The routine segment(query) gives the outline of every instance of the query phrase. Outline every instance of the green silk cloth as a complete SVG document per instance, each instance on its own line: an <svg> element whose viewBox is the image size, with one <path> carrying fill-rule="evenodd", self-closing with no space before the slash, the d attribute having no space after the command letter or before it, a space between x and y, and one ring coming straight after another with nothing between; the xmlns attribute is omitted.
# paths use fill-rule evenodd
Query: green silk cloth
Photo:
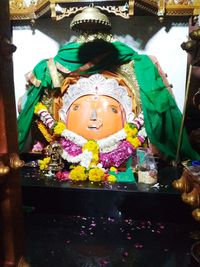
<svg viewBox="0 0 200 267"><path fill-rule="evenodd" d="M90 74L100 72L104 70L108 70L112 71L115 67L133 60L134 64L134 69L140 90L140 95L144 116L146 131L150 142L156 146L167 158L171 160L175 159L182 117L181 113L177 106L175 101L165 86L160 75L156 67L148 56L144 55L140 55L128 46L120 42L107 43L99 42L90 42L85 44L75 43L70 43L62 47L54 58L54 62L57 63L72 72L80 68L89 62L94 63L86 71L80 74ZM37 87L32 85L28 91L25 105L18 118L18 126L19 148L22 150L26 141L30 128L34 112L34 107L41 97L46 87L55 91L47 63L48 60L42 60L33 70L35 77L42 83ZM190 159L195 160L200 159L200 155L192 149L185 130L184 129L180 154L180 159ZM98 56L100 58L95 61Z"/></svg>

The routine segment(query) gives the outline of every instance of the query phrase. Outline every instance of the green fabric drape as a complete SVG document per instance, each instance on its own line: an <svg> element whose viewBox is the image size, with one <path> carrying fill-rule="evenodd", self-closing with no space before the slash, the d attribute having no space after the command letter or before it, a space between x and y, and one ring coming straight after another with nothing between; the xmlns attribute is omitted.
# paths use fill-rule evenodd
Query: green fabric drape
<svg viewBox="0 0 200 267"><path fill-rule="evenodd" d="M70 43L62 47L54 58L54 62L57 62L70 71L75 71L90 61L94 62L93 66L84 73L95 73L114 68L114 66L126 63L133 59L134 63L134 69L140 89L140 94L144 115L146 131L151 143L155 145L167 158L174 159L176 155L178 139L182 116L174 100L163 83L161 76L159 74L157 69L148 56L140 55L128 46L120 42L108 43L91 43L86 44ZM26 140L32 121L35 105L43 94L44 88L54 89L52 83L47 64L47 60L43 60L34 68L33 72L36 77L41 83L39 87L32 85L28 92L27 100L23 109L18 118L18 125L19 147L22 150ZM184 129L183 138L180 154L180 159L200 159L200 156L192 148L188 140L186 133ZM101 54L103 55L99 61L95 62L94 59Z"/></svg>

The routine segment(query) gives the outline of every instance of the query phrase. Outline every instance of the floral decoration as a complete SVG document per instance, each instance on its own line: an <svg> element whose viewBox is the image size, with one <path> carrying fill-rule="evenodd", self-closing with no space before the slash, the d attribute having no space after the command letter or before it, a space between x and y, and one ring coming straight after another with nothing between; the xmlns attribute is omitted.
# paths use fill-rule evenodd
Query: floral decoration
<svg viewBox="0 0 200 267"><path fill-rule="evenodd" d="M88 140L88 142L84 144L82 150L83 152L87 150L88 151L92 152L92 159L90 164L91 168L92 166L96 166L98 164L99 158L98 153L99 155L99 147L96 141L94 140Z"/></svg>
<svg viewBox="0 0 200 267"><path fill-rule="evenodd" d="M38 129L40 130L44 137L49 143L53 141L54 138L53 137L51 133L50 134L43 122L39 121L40 122L37 122Z"/></svg>
<svg viewBox="0 0 200 267"><path fill-rule="evenodd" d="M34 109L34 113L37 114L38 114L43 110L47 110L47 107L43 104L40 102L38 102Z"/></svg>
<svg viewBox="0 0 200 267"><path fill-rule="evenodd" d="M57 122L57 123L54 128L54 133L57 135L61 135L62 132L66 129L66 125L62 122Z"/></svg>
<svg viewBox="0 0 200 267"><path fill-rule="evenodd" d="M58 181L66 181L70 179L69 174L69 172L67 171L59 171L56 173L56 177Z"/></svg>
<svg viewBox="0 0 200 267"><path fill-rule="evenodd" d="M97 182L99 182L105 179L104 178L105 173L103 169L97 168L91 168L89 171L89 177L88 177L90 181Z"/></svg>
<svg viewBox="0 0 200 267"><path fill-rule="evenodd" d="M48 170L48 166L50 162L51 158L50 157L46 157L42 160L39 160L40 171L41 170Z"/></svg>
<svg viewBox="0 0 200 267"><path fill-rule="evenodd" d="M71 171L69 176L71 180L78 181L83 181L87 180L88 174L86 171L86 168L82 166L78 165L79 166L74 167Z"/></svg>
<svg viewBox="0 0 200 267"><path fill-rule="evenodd" d="M113 175L109 175L107 178L108 181L111 182L116 182L116 177Z"/></svg>
<svg viewBox="0 0 200 267"><path fill-rule="evenodd" d="M115 182L116 180L115 175L109 175L109 170L117 174L117 168L123 164L128 158L134 154L137 148L142 146L145 144L146 136L146 132L144 126L144 118L142 113L130 123L126 123L123 129L116 133L106 138L99 140L88 140L81 136L67 129L64 123L55 121L49 113L47 109L40 101L35 108L35 112L40 118L38 126L44 136L45 136L46 140L52 143L55 141L59 142L62 148L61 158L66 161L72 164L71 167L71 171L66 175L62 175L62 172L57 175L58 179L61 180L70 179L74 181L84 181L88 179L94 182L104 181ZM48 165L50 162L50 158L46 158L38 162L41 170L48 170ZM41 125L45 126L42 129ZM46 125L46 131L44 130Z"/></svg>

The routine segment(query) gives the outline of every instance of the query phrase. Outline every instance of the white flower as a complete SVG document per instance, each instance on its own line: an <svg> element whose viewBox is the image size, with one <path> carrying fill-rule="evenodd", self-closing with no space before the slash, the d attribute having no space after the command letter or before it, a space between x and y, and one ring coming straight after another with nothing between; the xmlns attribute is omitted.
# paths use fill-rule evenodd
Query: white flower
<svg viewBox="0 0 200 267"><path fill-rule="evenodd" d="M84 152L76 156L72 156L68 154L65 150L63 150L61 155L64 160L66 160L66 161L74 164L75 163L80 163L80 165L88 169L92 160L93 156L93 154L90 150L89 152L86 148L86 150L84 150Z"/></svg>
<svg viewBox="0 0 200 267"><path fill-rule="evenodd" d="M126 135L127 136L124 130L124 128L116 133L108 137L97 141L97 143L99 147L100 152L105 153L111 152L112 151L117 148L119 144L122 140L126 139Z"/></svg>
<svg viewBox="0 0 200 267"><path fill-rule="evenodd" d="M143 137L146 138L147 137L147 133L146 132L145 127L141 127L143 128L138 132L138 135Z"/></svg>
<svg viewBox="0 0 200 267"><path fill-rule="evenodd" d="M85 138L67 129L65 129L61 134L61 136L66 138L67 139L71 141L77 145L82 147L87 141Z"/></svg>
<svg viewBox="0 0 200 267"><path fill-rule="evenodd" d="M78 163L82 160L81 159L82 154L80 154L76 156L72 156L68 154L65 150L63 150L61 156L62 158L68 162L73 163Z"/></svg>
<svg viewBox="0 0 200 267"><path fill-rule="evenodd" d="M106 171L105 167L104 169L102 163L98 163L96 167L98 167L98 168L103 170L105 172Z"/></svg>
<svg viewBox="0 0 200 267"><path fill-rule="evenodd" d="M87 170L89 167L93 157L93 154L90 150L89 152L86 148L86 151L85 149L81 155L81 160L80 165L86 168Z"/></svg>

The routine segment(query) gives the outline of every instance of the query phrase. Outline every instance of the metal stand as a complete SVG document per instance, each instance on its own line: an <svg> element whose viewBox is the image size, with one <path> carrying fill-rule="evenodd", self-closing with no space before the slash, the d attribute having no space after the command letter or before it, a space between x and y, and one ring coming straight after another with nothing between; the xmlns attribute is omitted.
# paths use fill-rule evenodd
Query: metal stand
<svg viewBox="0 0 200 267"><path fill-rule="evenodd" d="M183 114L181 124L179 136L177 149L175 161L175 162L176 167L179 162L179 158L180 150L182 143L182 138L184 125L186 110L187 102L189 93L190 81L191 81L192 67L193 67L190 63L189 69L187 82L186 87L185 97L184 101Z"/></svg>

